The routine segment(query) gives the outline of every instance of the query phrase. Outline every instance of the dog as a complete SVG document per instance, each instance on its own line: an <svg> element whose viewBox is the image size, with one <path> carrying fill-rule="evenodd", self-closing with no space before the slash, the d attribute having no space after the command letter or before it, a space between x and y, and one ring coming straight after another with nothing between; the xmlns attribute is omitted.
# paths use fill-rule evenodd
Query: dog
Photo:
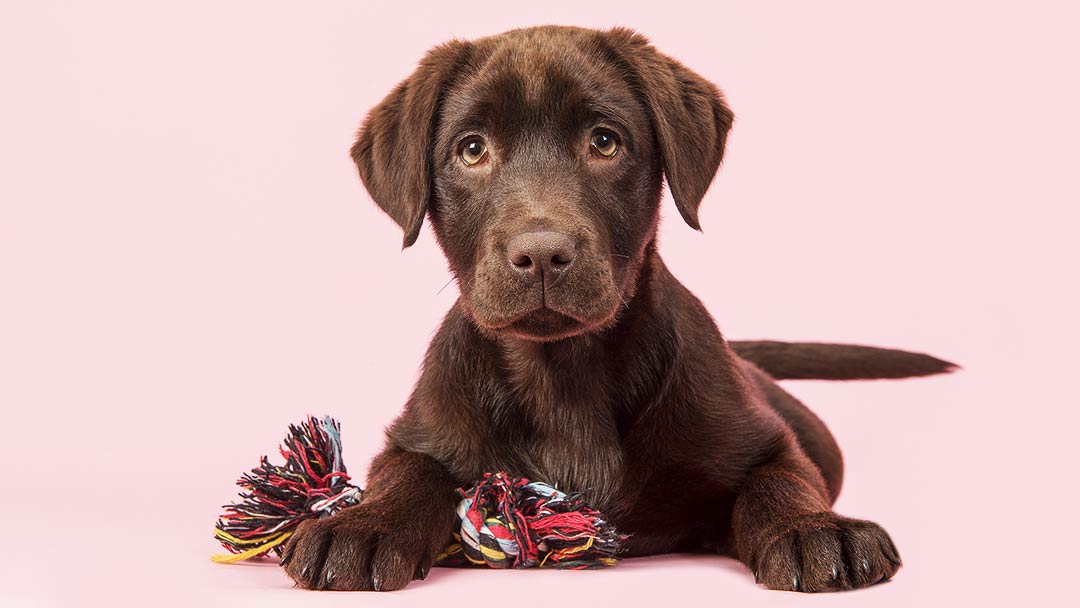
<svg viewBox="0 0 1080 608"><path fill-rule="evenodd" d="M920 376L952 371L954 364L926 355L851 345L725 341L704 305L673 277L656 250L656 235L664 180L685 223L698 230L699 205L721 163L733 115L719 89L631 31L548 26L516 30L473 41L451 41L429 51L414 72L369 113L351 151L363 183L375 202L403 229L405 248L414 243L427 216L461 292L429 346L420 378L401 415L388 427L386 446L370 465L364 502L331 517L302 523L283 551L281 563L298 586L313 589L389 591L423 578L451 536L459 488L493 470L580 492L628 537L625 556L708 551L737 558L766 588L807 592L860 588L890 579L902 565L898 550L882 526L832 512L843 479L843 461L834 437L816 416L775 382L791 378L860 379Z"/></svg>

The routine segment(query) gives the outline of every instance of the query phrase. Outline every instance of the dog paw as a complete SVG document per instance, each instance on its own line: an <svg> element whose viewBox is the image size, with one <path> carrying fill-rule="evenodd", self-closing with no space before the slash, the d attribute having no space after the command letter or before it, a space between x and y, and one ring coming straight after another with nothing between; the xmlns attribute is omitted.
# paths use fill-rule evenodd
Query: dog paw
<svg viewBox="0 0 1080 608"><path fill-rule="evenodd" d="M309 520L302 523L287 544L281 559L281 565L298 586L309 589L390 591L404 588L413 578L425 578L437 551L447 538L435 540L433 531L426 528L423 522L389 515L375 504L362 504L325 519Z"/></svg>
<svg viewBox="0 0 1080 608"><path fill-rule="evenodd" d="M771 589L807 592L818 592L862 588L890 579L901 566L901 560L893 542L883 528L872 522L847 518L832 514L808 518L777 538L761 557L755 575L756 581Z"/></svg>

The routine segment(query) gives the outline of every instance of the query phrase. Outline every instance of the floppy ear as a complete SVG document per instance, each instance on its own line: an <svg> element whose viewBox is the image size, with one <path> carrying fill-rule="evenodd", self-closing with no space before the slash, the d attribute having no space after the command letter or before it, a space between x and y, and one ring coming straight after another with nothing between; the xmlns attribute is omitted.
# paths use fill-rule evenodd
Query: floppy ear
<svg viewBox="0 0 1080 608"><path fill-rule="evenodd" d="M442 94L453 79L471 47L470 43L455 40L433 48L426 54L413 74L401 83L369 113L351 150L363 184L379 207L398 223L404 232L403 248L412 245L417 239L432 191L432 158L431 145L436 127Z"/></svg>
<svg viewBox="0 0 1080 608"><path fill-rule="evenodd" d="M717 87L675 60L657 51L643 36L625 28L616 28L604 34L610 49L624 66L630 81L644 100L652 120L660 151L665 176L680 214L692 228L700 229L698 214L699 205L721 163L728 133L735 118Z"/></svg>

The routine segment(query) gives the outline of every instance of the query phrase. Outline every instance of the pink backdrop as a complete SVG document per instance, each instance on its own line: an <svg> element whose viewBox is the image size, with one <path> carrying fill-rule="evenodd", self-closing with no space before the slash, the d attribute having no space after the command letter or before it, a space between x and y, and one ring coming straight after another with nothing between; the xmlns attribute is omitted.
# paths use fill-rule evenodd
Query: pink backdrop
<svg viewBox="0 0 1080 608"><path fill-rule="evenodd" d="M385 3L187 2L164 8L141 2L6 3L0 11L0 402L3 406L0 605L133 605L147 600L175 606L437 605L492 595L506 602L629 606L692 601L710 605L945 605L949 602L1064 602L1060 586L1076 579L1075 358L1078 96L1074 10L987 7L985 3L769 3L543 2L511 10L504 2ZM805 597L759 590L742 566L722 558L673 556L629 561L604 573L439 571L400 594L360 596L296 591L275 565L212 565L211 525L236 476L277 445L287 424L308 412L333 414L343 421L347 461L361 474L411 387L425 344L456 294L430 232L402 254L398 229L367 199L346 153L361 117L437 42L548 22L593 26L630 25L725 89L738 116L725 165L703 206L704 235L687 229L667 200L661 250L672 270L704 300L728 336L849 341L912 348L957 361L967 369L951 377L901 382L789 384L828 422L845 450L849 468L839 511L881 521L897 541L907 565L891 584L840 596Z"/></svg>

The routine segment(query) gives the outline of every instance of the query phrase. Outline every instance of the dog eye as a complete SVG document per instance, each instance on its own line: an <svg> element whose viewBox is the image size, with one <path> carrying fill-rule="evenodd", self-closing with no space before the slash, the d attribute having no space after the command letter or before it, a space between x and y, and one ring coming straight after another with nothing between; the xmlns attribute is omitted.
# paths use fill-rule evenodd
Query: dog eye
<svg viewBox="0 0 1080 608"><path fill-rule="evenodd" d="M487 155L487 150L483 139L479 137L471 137L465 141L461 147L460 156L464 164L468 166L472 166L484 161Z"/></svg>
<svg viewBox="0 0 1080 608"><path fill-rule="evenodd" d="M601 156L608 158L613 157L618 150L619 146L615 135L609 131L603 130L599 130L593 133L591 140L591 149Z"/></svg>

